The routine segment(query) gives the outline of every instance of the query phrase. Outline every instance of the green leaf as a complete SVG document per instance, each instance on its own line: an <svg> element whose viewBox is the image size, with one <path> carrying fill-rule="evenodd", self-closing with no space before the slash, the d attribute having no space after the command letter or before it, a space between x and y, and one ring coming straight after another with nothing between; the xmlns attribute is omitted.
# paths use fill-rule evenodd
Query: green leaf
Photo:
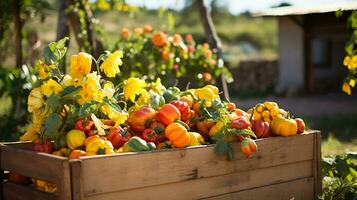
<svg viewBox="0 0 357 200"><path fill-rule="evenodd" d="M343 14L343 11L340 9L338 9L335 13L336 18L340 18Z"/></svg>
<svg viewBox="0 0 357 200"><path fill-rule="evenodd" d="M222 140L218 140L216 143L215 150L216 154L219 155L225 155L228 151L229 146L228 142Z"/></svg>
<svg viewBox="0 0 357 200"><path fill-rule="evenodd" d="M59 97L55 95L50 95L52 96L48 97L46 103L48 107L55 111L61 106L60 102L60 98Z"/></svg>
<svg viewBox="0 0 357 200"><path fill-rule="evenodd" d="M59 129L62 124L62 120L61 116L55 113L51 113L48 118L47 118L44 126L44 130L45 134L48 138L52 140L57 138L59 135Z"/></svg>
<svg viewBox="0 0 357 200"><path fill-rule="evenodd" d="M79 110L79 114L78 114L80 118L83 118L88 116L92 113L93 113L97 110L98 106L98 103L100 102L94 101L90 101L81 106L81 108Z"/></svg>
<svg viewBox="0 0 357 200"><path fill-rule="evenodd" d="M353 54L354 42L351 40L347 42L345 46L345 51L346 51L348 55L352 55Z"/></svg>
<svg viewBox="0 0 357 200"><path fill-rule="evenodd" d="M232 136L233 134L234 136L241 135L249 135L255 138L257 138L255 134L252 130L248 129L231 129Z"/></svg>
<svg viewBox="0 0 357 200"><path fill-rule="evenodd" d="M70 87L66 87L61 93L61 97L70 98L71 98L75 95L78 94L79 90L80 92L81 87L69 86Z"/></svg>
<svg viewBox="0 0 357 200"><path fill-rule="evenodd" d="M64 38L56 42L52 42L45 47L43 51L44 51L44 53L45 63L49 65L57 63L61 60L66 53L67 50L66 43L69 38L67 37Z"/></svg>

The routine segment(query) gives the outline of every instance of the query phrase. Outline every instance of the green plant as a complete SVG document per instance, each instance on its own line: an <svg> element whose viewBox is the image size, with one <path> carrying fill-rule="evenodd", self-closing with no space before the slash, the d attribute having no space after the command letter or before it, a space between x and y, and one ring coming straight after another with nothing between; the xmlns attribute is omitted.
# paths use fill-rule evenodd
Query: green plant
<svg viewBox="0 0 357 200"><path fill-rule="evenodd" d="M116 44L115 48L123 50L124 54L123 59L123 65L121 69L124 72L120 74L124 79L134 76L145 76L149 80L156 80L158 77L165 82L173 78L183 77L197 81L199 86L210 83L214 83L223 72L228 81L231 80L231 75L221 60L218 59L216 53L211 50L208 44L197 44L192 35L187 34L184 39L178 34L170 34L160 31L154 31L151 26L146 25L142 28L136 28L133 30L123 28L120 38Z"/></svg>
<svg viewBox="0 0 357 200"><path fill-rule="evenodd" d="M1 110L7 110L0 117L0 126L1 130L7 130L0 134L0 141L13 141L17 140L22 131L23 127L27 124L29 116L27 110L27 97L29 93L33 86L32 74L32 70L27 66L23 65L21 69L4 69L0 70L0 96L3 101L6 97L10 99L10 103L7 105L3 102L0 103Z"/></svg>
<svg viewBox="0 0 357 200"><path fill-rule="evenodd" d="M352 199L356 199L357 193L357 170L356 172L357 166L357 153L355 152L353 153L348 153L345 155L330 156L322 158L323 189L323 193L320 199L327 200L333 200Z"/></svg>
<svg viewBox="0 0 357 200"><path fill-rule="evenodd" d="M352 11L348 18L347 22L347 26L352 30L352 34L350 40L346 43L345 47L346 55L343 61L343 65L347 67L348 71L348 74L344 81L344 83L342 87L342 90L349 95L351 95L351 88L354 88L356 84L357 77L357 11L353 10L355 11ZM342 11L337 11L335 16L339 17L342 15Z"/></svg>

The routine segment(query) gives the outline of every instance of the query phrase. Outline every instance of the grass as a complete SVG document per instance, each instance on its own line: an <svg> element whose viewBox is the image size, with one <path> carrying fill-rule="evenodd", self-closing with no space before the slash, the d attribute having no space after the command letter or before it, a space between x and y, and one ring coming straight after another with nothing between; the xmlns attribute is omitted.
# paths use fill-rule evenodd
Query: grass
<svg viewBox="0 0 357 200"><path fill-rule="evenodd" d="M341 154L347 152L357 152L357 114L347 114L345 115L327 116L305 117L304 118L308 127L308 128L321 130L322 134L322 155L334 155Z"/></svg>

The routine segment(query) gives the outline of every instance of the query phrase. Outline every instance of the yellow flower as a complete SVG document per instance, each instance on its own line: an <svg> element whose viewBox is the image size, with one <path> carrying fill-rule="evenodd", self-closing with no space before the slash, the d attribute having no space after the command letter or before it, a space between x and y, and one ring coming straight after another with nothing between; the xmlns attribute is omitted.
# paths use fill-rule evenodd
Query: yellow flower
<svg viewBox="0 0 357 200"><path fill-rule="evenodd" d="M348 93L346 94L351 95L351 88L349 84L348 83L344 83L342 87L343 92Z"/></svg>
<svg viewBox="0 0 357 200"><path fill-rule="evenodd" d="M112 82L107 81L103 86L103 90L104 96L111 98L112 98L115 92L114 86Z"/></svg>
<svg viewBox="0 0 357 200"><path fill-rule="evenodd" d="M142 91L141 89L140 96L137 101L136 103L140 106L142 106L146 105L149 101L151 96L150 96L149 92L147 92L144 88Z"/></svg>
<svg viewBox="0 0 357 200"><path fill-rule="evenodd" d="M94 72L86 76L86 78L83 84L82 83L82 88L80 92L79 93L80 99L79 97L78 102L81 106L82 105L87 102L92 100L100 102L102 101L104 95L99 82L100 78L101 77Z"/></svg>
<svg viewBox="0 0 357 200"><path fill-rule="evenodd" d="M44 119L47 115L47 112L43 112L40 110L34 110L32 117L32 125L31 127L27 129L26 133L21 136L20 139L22 141L26 141L28 140L33 141L37 139L38 134L40 131L41 130Z"/></svg>
<svg viewBox="0 0 357 200"><path fill-rule="evenodd" d="M41 79L45 79L49 77L50 75L51 77L51 69L53 69L56 67L53 65L48 65L44 63L41 61L39 61L38 64L38 72L39 76Z"/></svg>
<svg viewBox="0 0 357 200"><path fill-rule="evenodd" d="M354 79L350 79L349 84L352 88L354 88L356 83Z"/></svg>
<svg viewBox="0 0 357 200"><path fill-rule="evenodd" d="M105 0L98 0L97 3L97 7L101 10L108 10L110 8L110 4Z"/></svg>
<svg viewBox="0 0 357 200"><path fill-rule="evenodd" d="M352 70L357 68L357 55L354 55L351 60L351 61L348 66L348 69Z"/></svg>
<svg viewBox="0 0 357 200"><path fill-rule="evenodd" d="M146 85L145 81L138 78L128 78L124 83L124 90L123 88L124 96L125 100L129 100L129 99L133 102L135 102L136 95L139 95L148 91L145 90Z"/></svg>
<svg viewBox="0 0 357 200"><path fill-rule="evenodd" d="M43 94L48 97L52 95L53 94L57 95L59 93L63 90L62 86L56 81L52 79L47 80L49 81L44 82L41 86L41 90L42 94Z"/></svg>
<svg viewBox="0 0 357 200"><path fill-rule="evenodd" d="M116 74L120 72L119 66L122 65L122 60L120 59L124 56L123 55L121 51L115 51L115 52L109 55L104 61L101 65L100 67L101 71L105 71L104 72L107 77L115 77Z"/></svg>
<svg viewBox="0 0 357 200"><path fill-rule="evenodd" d="M33 89L32 89L28 97L28 110L29 112L33 112L33 111L41 108L44 104L43 96L40 88L35 88Z"/></svg>
<svg viewBox="0 0 357 200"><path fill-rule="evenodd" d="M205 100L210 102L211 101L217 98L217 95L209 88L205 87L203 88L195 89L194 91L195 97L196 95L199 100L205 99Z"/></svg>
<svg viewBox="0 0 357 200"><path fill-rule="evenodd" d="M347 57L346 55L343 61L343 65L345 66L349 66L351 61L351 57L347 55Z"/></svg>
<svg viewBox="0 0 357 200"><path fill-rule="evenodd" d="M92 61L92 59L90 55L84 52L80 52L80 53L76 55L72 55L70 65L70 74L73 78L77 79L81 79L82 78L86 75L90 73L91 69Z"/></svg>
<svg viewBox="0 0 357 200"><path fill-rule="evenodd" d="M117 110L111 106L107 104L106 104L102 106L101 105L101 110L107 117L115 122L115 126L118 126L122 124L126 121L128 117L128 113L126 112L122 112Z"/></svg>
<svg viewBox="0 0 357 200"><path fill-rule="evenodd" d="M148 88L149 86L149 89L156 93L160 94L161 96L165 91L166 90L165 86L162 85L161 80L160 78L156 78L158 79L154 82L149 83Z"/></svg>

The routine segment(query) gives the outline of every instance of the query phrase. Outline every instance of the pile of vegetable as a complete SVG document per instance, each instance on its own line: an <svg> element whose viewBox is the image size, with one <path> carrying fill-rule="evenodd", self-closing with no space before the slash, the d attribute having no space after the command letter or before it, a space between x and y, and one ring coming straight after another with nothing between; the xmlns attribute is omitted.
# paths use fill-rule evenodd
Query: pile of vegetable
<svg viewBox="0 0 357 200"><path fill-rule="evenodd" d="M180 148L210 144L215 144L216 154L225 155L230 159L234 158L232 143L240 142L242 152L246 157L258 150L254 139L275 136L289 136L304 132L304 122L300 119L292 119L289 114L273 102L266 102L257 105L246 112L236 107L234 103L225 101L220 98L220 91L216 86L210 85L194 89L187 87L184 91L174 86L166 88L159 79L153 82L147 82L140 78L128 78L118 85L114 85L110 80L116 76L120 71L122 51L106 52L97 59L86 53L82 52L72 56L70 61L69 74L62 74L58 67L59 61L66 52L65 39L55 43L51 43L45 50L45 59L38 64L38 78L28 98L28 111L32 113L32 125L20 139L34 141L32 150L75 159L85 156L89 156L130 152L153 151L157 149ZM33 180L36 186L43 191L50 192L56 191L53 184L37 180Z"/></svg>

